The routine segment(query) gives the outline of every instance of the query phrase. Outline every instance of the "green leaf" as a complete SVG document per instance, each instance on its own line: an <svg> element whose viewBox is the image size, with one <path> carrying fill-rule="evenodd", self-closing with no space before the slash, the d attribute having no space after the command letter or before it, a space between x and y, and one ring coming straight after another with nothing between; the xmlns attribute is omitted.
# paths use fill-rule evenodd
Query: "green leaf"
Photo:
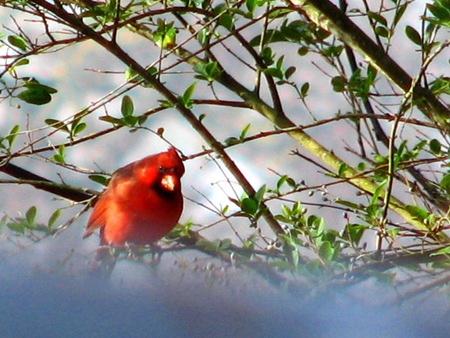
<svg viewBox="0 0 450 338"><path fill-rule="evenodd" d="M309 91L310 87L310 86L309 82L306 82L301 86L300 91L301 97L304 98L306 97Z"/></svg>
<svg viewBox="0 0 450 338"><path fill-rule="evenodd" d="M176 29L172 26L174 26L174 22L167 23L161 19L157 20L158 27L154 34L154 40L157 45L163 49L170 49L175 47L176 43L176 33L177 35Z"/></svg>
<svg viewBox="0 0 450 338"><path fill-rule="evenodd" d="M395 239L400 231L400 228L391 228L387 230L387 234L390 238L394 238Z"/></svg>
<svg viewBox="0 0 450 338"><path fill-rule="evenodd" d="M353 244L358 245L366 229L366 226L359 224L347 224L344 231L344 236L348 237L348 238Z"/></svg>
<svg viewBox="0 0 450 338"><path fill-rule="evenodd" d="M361 172L365 170L366 170L366 163L362 162L359 162L357 166L356 165L357 170Z"/></svg>
<svg viewBox="0 0 450 338"><path fill-rule="evenodd" d="M295 73L296 69L296 67L292 66L290 67L288 67L285 72L285 78L288 79Z"/></svg>
<svg viewBox="0 0 450 338"><path fill-rule="evenodd" d="M427 4L427 8L432 14L435 18L434 19L430 18L426 18L436 24L441 26L450 27L450 1L446 0L435 0L433 4Z"/></svg>
<svg viewBox="0 0 450 338"><path fill-rule="evenodd" d="M215 62L205 63L199 63L194 66L194 71L200 75L195 75L195 78L208 81L209 82L213 82L221 73L218 68L218 63L214 61Z"/></svg>
<svg viewBox="0 0 450 338"><path fill-rule="evenodd" d="M264 74L268 75L266 76L271 76L278 79L283 79L283 74L282 70L278 68L273 67L264 70Z"/></svg>
<svg viewBox="0 0 450 338"><path fill-rule="evenodd" d="M219 17L219 24L227 29L227 30L232 31L234 30L234 17L228 12L222 12L222 13Z"/></svg>
<svg viewBox="0 0 450 338"><path fill-rule="evenodd" d="M234 137L228 137L228 138L224 140L224 144L228 146L231 146L242 143L242 140L238 139L240 138Z"/></svg>
<svg viewBox="0 0 450 338"><path fill-rule="evenodd" d="M122 98L121 107L121 112L124 117L133 115L134 109L134 105L132 100L130 96L126 95Z"/></svg>
<svg viewBox="0 0 450 338"><path fill-rule="evenodd" d="M28 224L29 225L33 225L35 223L35 219L37 212L37 210L35 206L31 206L26 213L26 220Z"/></svg>
<svg viewBox="0 0 450 338"><path fill-rule="evenodd" d="M29 88L19 93L17 96L19 99L27 103L35 105L44 105L50 102L51 100L51 96L45 89L41 88L35 88L33 89Z"/></svg>
<svg viewBox="0 0 450 338"><path fill-rule="evenodd" d="M337 92L341 92L345 91L347 82L345 78L341 76L336 76L331 79L331 83L334 91Z"/></svg>
<svg viewBox="0 0 450 338"><path fill-rule="evenodd" d="M8 42L13 46L18 48L23 51L26 51L27 47L27 43L26 42L22 37L16 35L15 35L8 36Z"/></svg>
<svg viewBox="0 0 450 338"><path fill-rule="evenodd" d="M368 11L367 14L369 17L370 18L379 24L383 26L387 27L387 21L383 16L378 13L370 11Z"/></svg>
<svg viewBox="0 0 450 338"><path fill-rule="evenodd" d="M191 109L192 107L192 101L191 99L196 87L197 83L198 82L194 82L186 89L181 98L181 100L183 104L186 108Z"/></svg>
<svg viewBox="0 0 450 338"><path fill-rule="evenodd" d="M246 5L246 6L249 12L253 14L253 13L255 9L258 5L259 4L259 0L247 0L245 1Z"/></svg>
<svg viewBox="0 0 450 338"><path fill-rule="evenodd" d="M40 89L44 90L50 94L54 94L58 92L57 91L55 88L39 83L37 80L33 79L24 84L24 87L31 89L37 88L35 89Z"/></svg>
<svg viewBox="0 0 450 338"><path fill-rule="evenodd" d="M98 183L104 186L107 186L109 180L109 176L94 174L90 175L87 177L94 182Z"/></svg>
<svg viewBox="0 0 450 338"><path fill-rule="evenodd" d="M9 68L9 72L12 74L16 74L15 73L16 68L24 65L28 65L29 64L29 60L25 58L22 58L17 61L13 63L13 65Z"/></svg>
<svg viewBox="0 0 450 338"><path fill-rule="evenodd" d="M144 87L151 87L151 84L130 67L128 67L125 71L125 79L131 83L139 83L140 81L140 85ZM155 67L151 67L147 69L146 70L147 74L153 77L158 73L158 69Z"/></svg>
<svg viewBox="0 0 450 338"><path fill-rule="evenodd" d="M330 261L332 260L334 256L336 251L333 247L329 241L326 241L322 243L319 248L319 253L320 257L326 261Z"/></svg>
<svg viewBox="0 0 450 338"><path fill-rule="evenodd" d="M53 161L58 163L63 164L65 163L65 147L62 143L62 145L60 145L57 152L52 158Z"/></svg>
<svg viewBox="0 0 450 338"><path fill-rule="evenodd" d="M9 134L4 138L7 140L8 144L8 149L12 149L11 148L19 132L20 128L20 126L18 125L16 125L10 130Z"/></svg>
<svg viewBox="0 0 450 338"><path fill-rule="evenodd" d="M432 139L429 143L429 147L431 152L432 152L436 155L440 155L441 153L441 142L436 139Z"/></svg>
<svg viewBox="0 0 450 338"><path fill-rule="evenodd" d="M450 191L450 173L448 173L444 175L440 182L440 186L445 189L445 190Z"/></svg>
<svg viewBox="0 0 450 338"><path fill-rule="evenodd" d="M406 208L407 211L412 214L412 216L420 220L424 220L425 219L429 216L430 212L417 206L413 205L407 205Z"/></svg>
<svg viewBox="0 0 450 338"><path fill-rule="evenodd" d="M258 203L259 205L263 200L264 196L267 190L267 186L265 184L261 186L256 193L255 192L254 198Z"/></svg>
<svg viewBox="0 0 450 338"><path fill-rule="evenodd" d="M444 94L450 95L450 77L440 77L430 83L430 88L433 93L438 96Z"/></svg>
<svg viewBox="0 0 450 338"><path fill-rule="evenodd" d="M83 122L82 123L78 123L72 127L71 132L71 136L74 137L80 134L87 126L87 124Z"/></svg>
<svg viewBox="0 0 450 338"><path fill-rule="evenodd" d="M301 47L297 50L297 54L300 56L304 56L308 54L309 50L308 47L304 46Z"/></svg>
<svg viewBox="0 0 450 338"><path fill-rule="evenodd" d="M430 258L431 256L446 255L450 255L450 246L445 246L447 247L444 247L435 252L430 254Z"/></svg>
<svg viewBox="0 0 450 338"><path fill-rule="evenodd" d="M376 205L381 194L383 193L384 196L384 188L387 183L387 179L386 179L381 182L380 182L378 186L375 190L371 199L370 204L372 205Z"/></svg>
<svg viewBox="0 0 450 338"><path fill-rule="evenodd" d="M241 140L245 139L246 136L251 125L249 122L243 129L240 134L239 139Z"/></svg>
<svg viewBox="0 0 450 338"><path fill-rule="evenodd" d="M159 101L161 107L166 108L173 108L174 106L174 104L173 103L168 101L169 100L158 100L158 103Z"/></svg>
<svg viewBox="0 0 450 338"><path fill-rule="evenodd" d="M130 127L135 127L139 120L139 117L130 115L127 115L122 118L123 124Z"/></svg>
<svg viewBox="0 0 450 338"><path fill-rule="evenodd" d="M116 118L108 115L104 116L99 117L99 120L106 122L123 126L124 125L125 125L124 121L121 119Z"/></svg>
<svg viewBox="0 0 450 338"><path fill-rule="evenodd" d="M48 118L50 119L45 119L44 122L48 125L56 129L59 129L64 131L68 133L70 132L66 124L63 122L59 120L55 119L52 119Z"/></svg>
<svg viewBox="0 0 450 338"><path fill-rule="evenodd" d="M403 16L403 15L409 4L408 3L404 3L403 5L397 6L393 20L393 25L396 26Z"/></svg>
<svg viewBox="0 0 450 338"><path fill-rule="evenodd" d="M408 38L414 43L419 46L422 46L423 42L421 37L419 33L412 27L408 25L405 29L405 32Z"/></svg>
<svg viewBox="0 0 450 338"><path fill-rule="evenodd" d="M255 215L258 209L258 203L254 199L247 197L248 198L244 198L241 202L241 208L244 213L251 215Z"/></svg>
<svg viewBox="0 0 450 338"><path fill-rule="evenodd" d="M334 201L334 202L347 207L350 209L355 210L362 210L364 207L360 204L345 200L339 199L341 198L336 198Z"/></svg>
<svg viewBox="0 0 450 338"><path fill-rule="evenodd" d="M11 230L15 232L17 232L23 234L25 233L25 229L26 229L25 225L21 222L9 222L11 223L7 223L7 227Z"/></svg>
<svg viewBox="0 0 450 338"><path fill-rule="evenodd" d="M338 172L338 176L344 178L345 178L345 173L348 169L348 165L346 163L342 163L339 165Z"/></svg>
<svg viewBox="0 0 450 338"><path fill-rule="evenodd" d="M391 34L391 32L390 30L386 28L381 26L377 26L375 29L375 33L379 36L385 38L390 38Z"/></svg>
<svg viewBox="0 0 450 338"><path fill-rule="evenodd" d="M52 228L60 216L61 215L61 211L60 209L56 209L49 218L48 222L47 223L48 228Z"/></svg>

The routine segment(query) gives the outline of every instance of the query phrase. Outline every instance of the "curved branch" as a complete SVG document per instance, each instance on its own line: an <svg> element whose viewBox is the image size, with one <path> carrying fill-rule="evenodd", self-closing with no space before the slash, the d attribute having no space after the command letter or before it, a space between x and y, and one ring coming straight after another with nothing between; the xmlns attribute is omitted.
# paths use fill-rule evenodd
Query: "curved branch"
<svg viewBox="0 0 450 338"><path fill-rule="evenodd" d="M419 109L432 121L434 121L448 133L450 130L450 109L437 98L431 91L417 83L378 45L372 40L338 8L328 0L288 0L292 7L323 29L327 30L366 59L372 66L385 75L388 79L394 83L405 93L412 92L412 98Z"/></svg>
<svg viewBox="0 0 450 338"><path fill-rule="evenodd" d="M7 183L24 184L29 184L36 188L56 195L75 202L85 202L85 203L95 195L93 192L77 188L64 184L59 184L15 165L8 162L0 166L0 171L18 179L17 181L12 181Z"/></svg>

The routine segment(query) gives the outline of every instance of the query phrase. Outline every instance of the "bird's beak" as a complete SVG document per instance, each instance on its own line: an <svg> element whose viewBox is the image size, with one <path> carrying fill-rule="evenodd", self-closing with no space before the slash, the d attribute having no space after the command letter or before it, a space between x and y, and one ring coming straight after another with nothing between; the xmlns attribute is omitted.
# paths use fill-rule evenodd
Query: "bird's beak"
<svg viewBox="0 0 450 338"><path fill-rule="evenodd" d="M178 179L176 175L172 174L167 174L163 176L161 180L161 186L164 190L169 191L171 192L175 190L178 184Z"/></svg>

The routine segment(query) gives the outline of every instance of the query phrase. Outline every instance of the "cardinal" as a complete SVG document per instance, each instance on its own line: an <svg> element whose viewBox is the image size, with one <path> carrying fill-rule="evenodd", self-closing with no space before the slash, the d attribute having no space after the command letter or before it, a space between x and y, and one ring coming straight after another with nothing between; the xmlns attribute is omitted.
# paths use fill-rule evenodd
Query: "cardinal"
<svg viewBox="0 0 450 338"><path fill-rule="evenodd" d="M167 151L149 156L120 168L113 174L107 187L98 199L90 216L83 239L89 236L100 228L100 246L108 245L118 246L130 243L141 245L152 244L160 239L174 228L180 217L183 207L183 200L180 180L185 170L184 166L175 148L171 147Z"/></svg>

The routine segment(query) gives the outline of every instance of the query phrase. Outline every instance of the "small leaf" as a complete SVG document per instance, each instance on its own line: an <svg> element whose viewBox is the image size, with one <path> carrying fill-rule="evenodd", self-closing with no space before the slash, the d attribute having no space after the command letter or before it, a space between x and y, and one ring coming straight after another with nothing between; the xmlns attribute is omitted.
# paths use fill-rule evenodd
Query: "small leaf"
<svg viewBox="0 0 450 338"><path fill-rule="evenodd" d="M184 106L189 109L192 108L192 101L191 99L196 87L197 83L198 82L194 82L186 89L181 98L181 100Z"/></svg>
<svg viewBox="0 0 450 338"><path fill-rule="evenodd" d="M295 73L296 69L296 67L292 66L290 67L288 67L285 72L285 78L288 79Z"/></svg>
<svg viewBox="0 0 450 338"><path fill-rule="evenodd" d="M304 46L301 47L297 50L297 54L300 56L304 56L308 54L309 50L308 47Z"/></svg>
<svg viewBox="0 0 450 338"><path fill-rule="evenodd" d="M383 197L384 195L384 188L387 183L387 179L386 179L381 182L380 182L378 186L375 190L371 199L370 204L372 205L376 205L381 194L383 193Z"/></svg>
<svg viewBox="0 0 450 338"><path fill-rule="evenodd" d="M247 124L241 132L240 136L239 137L240 141L241 140L245 139L246 135L247 135L248 131L250 128L251 124L249 124L251 123Z"/></svg>
<svg viewBox="0 0 450 338"><path fill-rule="evenodd" d="M346 85L347 82L345 78L341 76L336 76L331 79L331 83L335 92L341 92L345 91Z"/></svg>
<svg viewBox="0 0 450 338"><path fill-rule="evenodd" d="M87 124L83 122L81 123L79 123L74 126L71 131L72 137L79 135L87 126Z"/></svg>
<svg viewBox="0 0 450 338"><path fill-rule="evenodd" d="M430 258L431 256L444 255L449 255L450 253L450 246L445 246L447 247L444 247L435 252L430 254Z"/></svg>
<svg viewBox="0 0 450 338"><path fill-rule="evenodd" d="M50 217L47 224L48 228L52 228L61 214L61 210L59 209L58 209L54 211Z"/></svg>
<svg viewBox="0 0 450 338"><path fill-rule="evenodd" d="M17 77L16 72L16 68L24 65L28 65L29 64L29 60L25 58L22 58L17 61L18 62L13 63L13 65L9 68L9 72L12 74L14 74L14 77Z"/></svg>
<svg viewBox="0 0 450 338"><path fill-rule="evenodd" d="M366 229L366 226L359 224L347 224L345 229L344 234L346 234L352 243L358 245Z"/></svg>
<svg viewBox="0 0 450 338"><path fill-rule="evenodd" d="M267 186L265 184L261 186L255 194L254 197L254 201L255 199L258 203L259 205L263 200L264 196L267 190Z"/></svg>
<svg viewBox="0 0 450 338"><path fill-rule="evenodd" d="M107 186L109 178L109 176L94 174L90 175L87 177L94 182L98 183L104 186Z"/></svg>
<svg viewBox="0 0 450 338"><path fill-rule="evenodd" d="M110 123L124 126L124 121L121 119L116 118L108 115L104 116L99 117L99 120Z"/></svg>
<svg viewBox="0 0 450 338"><path fill-rule="evenodd" d="M219 17L219 24L224 27L230 31L233 31L234 29L234 19L232 15L227 12L224 11Z"/></svg>
<svg viewBox="0 0 450 338"><path fill-rule="evenodd" d="M10 131L8 135L4 138L7 140L8 144L8 149L11 149L12 145L18 134L20 129L20 127L19 125L15 125Z"/></svg>
<svg viewBox="0 0 450 338"><path fill-rule="evenodd" d="M18 48L23 51L26 51L27 47L26 41L21 37L16 35L12 35L7 37L8 41L11 45L12 45Z"/></svg>
<svg viewBox="0 0 450 338"><path fill-rule="evenodd" d="M422 46L423 43L420 34L414 28L408 25L405 29L405 32L408 38L414 43L419 46Z"/></svg>
<svg viewBox="0 0 450 338"><path fill-rule="evenodd" d="M390 30L386 28L381 26L377 26L375 29L375 33L379 36L385 38L389 38L391 36L391 32Z"/></svg>
<svg viewBox="0 0 450 338"><path fill-rule="evenodd" d="M334 202L347 207L350 209L357 210L362 210L363 208L364 207L360 204L345 200L339 199L341 198L336 198L334 201Z"/></svg>
<svg viewBox="0 0 450 338"><path fill-rule="evenodd" d="M122 98L121 107L121 112L124 117L133 115L134 109L134 105L132 100L130 96L126 95Z"/></svg>
<svg viewBox="0 0 450 338"><path fill-rule="evenodd" d="M174 104L173 103L168 101L169 100L158 100L158 103L159 101L161 107L166 108L173 108L174 106Z"/></svg>
<svg viewBox="0 0 450 338"><path fill-rule="evenodd" d="M333 258L335 253L335 249L334 249L329 241L325 241L320 245L319 252L320 257L324 259L326 261L331 261Z"/></svg>
<svg viewBox="0 0 450 338"><path fill-rule="evenodd" d="M394 16L393 23L394 26L397 25L397 24L403 16L403 15L409 4L407 3L405 3L397 7L397 9Z"/></svg>
<svg viewBox="0 0 450 338"><path fill-rule="evenodd" d="M48 125L56 129L60 129L68 133L69 133L69 130L66 124L63 122L56 119L52 119L48 118L50 119L45 119L44 122Z"/></svg>
<svg viewBox="0 0 450 338"><path fill-rule="evenodd" d="M37 212L37 210L35 206L31 206L26 213L26 220L29 226L35 223L35 219Z"/></svg>
<svg viewBox="0 0 450 338"><path fill-rule="evenodd" d="M273 67L264 70L264 74L274 77L278 79L282 79L283 78L283 74L282 70L278 68Z"/></svg>
<svg viewBox="0 0 450 338"><path fill-rule="evenodd" d="M51 100L51 95L45 90L41 88L37 88L31 89L29 88L19 93L17 96L19 99L27 103L37 105L44 105L50 102Z"/></svg>
<svg viewBox="0 0 450 338"><path fill-rule="evenodd" d="M441 153L441 143L436 139L432 139L429 143L429 147L431 152L432 152L436 155L440 155Z"/></svg>
<svg viewBox="0 0 450 338"><path fill-rule="evenodd" d="M24 86L27 88L32 89L36 88L44 90L50 94L54 94L58 91L54 88L40 83L33 79L32 81L27 82Z"/></svg>
<svg viewBox="0 0 450 338"><path fill-rule="evenodd" d="M7 223L7 227L11 230L15 232L17 232L23 234L25 233L25 225L21 222L9 222L11 223Z"/></svg>
<svg viewBox="0 0 450 338"><path fill-rule="evenodd" d="M65 162L65 147L62 143L58 149L57 153L54 156L53 154L52 160L57 163L64 164Z"/></svg>
<svg viewBox="0 0 450 338"><path fill-rule="evenodd" d="M247 0L245 1L246 5L247 8L250 13L253 13L259 2L257 1L259 0Z"/></svg>
<svg viewBox="0 0 450 338"><path fill-rule="evenodd" d="M309 82L305 82L301 87L300 89L300 93L303 99L304 98L307 96L310 86Z"/></svg>
<svg viewBox="0 0 450 338"><path fill-rule="evenodd" d="M444 175L440 182L440 186L448 191L450 191L450 173L448 173Z"/></svg>
<svg viewBox="0 0 450 338"><path fill-rule="evenodd" d="M429 215L430 213L426 210L414 205L407 205L406 208L413 216L414 217L420 220L422 220L426 219Z"/></svg>
<svg viewBox="0 0 450 338"><path fill-rule="evenodd" d="M338 176L341 177L345 177L345 173L348 169L348 165L345 163L341 163L338 169Z"/></svg>
<svg viewBox="0 0 450 338"><path fill-rule="evenodd" d="M224 140L224 144L227 146L231 146L241 143L242 141L236 137L228 137L228 138Z"/></svg>
<svg viewBox="0 0 450 338"><path fill-rule="evenodd" d="M379 24L383 26L387 27L387 20L382 16L378 13L370 11L368 11L367 14L369 17L370 18Z"/></svg>
<svg viewBox="0 0 450 338"><path fill-rule="evenodd" d="M127 115L123 117L122 120L124 124L125 125L130 127L134 127L137 123L139 119L137 116Z"/></svg>
<svg viewBox="0 0 450 338"><path fill-rule="evenodd" d="M258 208L258 204L254 199L250 198L244 198L241 202L241 208L244 213L251 215L255 215L256 212Z"/></svg>

